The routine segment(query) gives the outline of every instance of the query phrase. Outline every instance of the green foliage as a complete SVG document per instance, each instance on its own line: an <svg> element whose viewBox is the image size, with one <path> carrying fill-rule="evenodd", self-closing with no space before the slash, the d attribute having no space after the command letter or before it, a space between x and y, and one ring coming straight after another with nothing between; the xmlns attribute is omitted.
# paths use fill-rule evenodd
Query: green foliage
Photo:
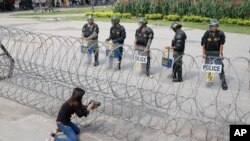
<svg viewBox="0 0 250 141"><path fill-rule="evenodd" d="M240 19L226 18L222 18L224 19L220 19L220 23L227 24L236 24L244 26L250 26L250 20L244 19Z"/></svg>
<svg viewBox="0 0 250 141"><path fill-rule="evenodd" d="M147 19L154 20L159 20L164 19L170 21L175 21L192 22L203 23L207 23L209 22L211 18L199 16L192 15L188 16L182 16L182 17L178 15L174 14L176 15L170 15L154 14L145 14L145 16ZM220 19L220 23L225 24L235 24L247 26L250 26L250 19L241 19L237 18L239 19L231 18L222 18L224 19Z"/></svg>
<svg viewBox="0 0 250 141"><path fill-rule="evenodd" d="M113 16L118 16L122 18L131 18L132 17L130 13L120 13L106 12L97 12L91 13L93 12L89 12L85 14L88 16L91 15L95 17L102 18L107 18L108 17L109 18Z"/></svg>
<svg viewBox="0 0 250 141"><path fill-rule="evenodd" d="M181 19L182 18L178 15L165 15L164 18L165 20L172 21L180 21Z"/></svg>
<svg viewBox="0 0 250 141"><path fill-rule="evenodd" d="M95 17L111 17L115 15L113 12L93 12L95 13L90 12L85 14L87 15L91 15Z"/></svg>
<svg viewBox="0 0 250 141"><path fill-rule="evenodd" d="M121 18L131 18L133 16L129 13L121 13Z"/></svg>
<svg viewBox="0 0 250 141"><path fill-rule="evenodd" d="M237 24L240 19L224 18L222 19L220 19L219 22L223 24Z"/></svg>
<svg viewBox="0 0 250 141"><path fill-rule="evenodd" d="M125 13L130 13L134 16L145 15L143 14L152 13L157 13L156 8L156 7L150 5L152 4L150 0L138 0L138 1L125 4L119 3L115 6L113 10L114 12Z"/></svg>
<svg viewBox="0 0 250 141"><path fill-rule="evenodd" d="M183 16L182 19L183 21L188 22L203 22L208 23L210 19L210 18L199 16L192 15L190 16Z"/></svg>
<svg viewBox="0 0 250 141"><path fill-rule="evenodd" d="M145 17L148 19L154 20L158 20L163 19L163 15L161 14L145 14Z"/></svg>
<svg viewBox="0 0 250 141"><path fill-rule="evenodd" d="M200 16L190 15L182 16L175 14L171 15L155 14L146 14L142 16L145 16L147 19L152 20L160 20L164 19L170 21L176 21L193 22L197 22L208 23L210 19L211 18ZM131 13L123 13L105 12L93 12L95 13L90 12L85 14L88 15L86 16L91 15L95 17L102 18L109 18L113 16L118 16L122 18L129 19L133 18L132 17ZM230 18L223 18L218 21L223 24L234 24L246 26L250 26L250 19L231 18ZM138 18L139 17L143 15L138 14Z"/></svg>
<svg viewBox="0 0 250 141"><path fill-rule="evenodd" d="M239 25L250 26L250 20L244 20L242 21L238 21L237 25L238 24Z"/></svg>
<svg viewBox="0 0 250 141"><path fill-rule="evenodd" d="M250 3L248 0L244 0L239 4L233 4L231 0L203 0L199 2L194 3L186 0L161 0L159 4L153 1L155 0L137 0L136 2L132 2L124 4L123 3L119 3L118 5L113 8L114 12L125 13L130 13L134 16L149 14L160 13L163 15L170 15L176 14L181 16L190 15L195 15L205 17L215 18L219 19L227 17L232 18L250 19Z"/></svg>

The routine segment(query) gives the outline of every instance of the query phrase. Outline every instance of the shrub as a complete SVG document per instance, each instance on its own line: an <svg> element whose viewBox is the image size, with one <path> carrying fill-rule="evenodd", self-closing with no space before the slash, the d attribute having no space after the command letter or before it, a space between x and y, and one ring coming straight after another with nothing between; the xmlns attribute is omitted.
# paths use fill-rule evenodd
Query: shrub
<svg viewBox="0 0 250 141"><path fill-rule="evenodd" d="M220 19L220 23L225 24L236 24L246 26L250 26L250 19L240 19L226 18L222 18L224 19Z"/></svg>
<svg viewBox="0 0 250 141"><path fill-rule="evenodd" d="M190 15L192 16L183 16L182 19L183 21L188 22L209 22L210 18L198 16Z"/></svg>
<svg viewBox="0 0 250 141"><path fill-rule="evenodd" d="M95 13L88 12L90 13L86 13L86 15L91 15L95 17L110 17L114 15L114 13L112 12L93 12Z"/></svg>
<svg viewBox="0 0 250 141"><path fill-rule="evenodd" d="M240 19L227 18L224 18L219 20L221 22L219 23L230 24L237 24Z"/></svg>
<svg viewBox="0 0 250 141"><path fill-rule="evenodd" d="M206 17L191 15L182 16L182 17L176 14L172 15L165 15L165 16L162 14L145 14L145 16L147 19L154 20L159 20L164 19L170 21L181 21L181 20L185 22L203 22L208 23L210 19L211 18ZM95 16L93 17L109 18L113 16L118 16L122 18L131 18L132 16L132 14L130 13L122 13L104 12L95 12L93 13L89 12L85 14L88 16L89 15ZM228 18L223 18L218 21L223 24L236 24L246 26L250 26L250 19ZM139 13L139 15L138 18L140 15Z"/></svg>
<svg viewBox="0 0 250 141"><path fill-rule="evenodd" d="M147 14L160 13L164 15L175 14L182 16L187 15L197 15L203 17L208 17L215 18L219 19L227 17L234 18L249 19L250 17L250 3L248 0L244 0L239 4L235 4L230 0L206 0L198 1L194 3L186 0L160 0L159 3L158 3L153 0L138 0L134 2L125 3L121 3L117 4L114 8L114 12L123 13L130 13L134 16L143 15Z"/></svg>
<svg viewBox="0 0 250 141"><path fill-rule="evenodd" d="M145 17L148 19L154 20L158 20L163 19L163 15L161 14L145 14Z"/></svg>
<svg viewBox="0 0 250 141"><path fill-rule="evenodd" d="M132 17L131 13L121 13L121 17L124 18L131 18Z"/></svg>
<svg viewBox="0 0 250 141"><path fill-rule="evenodd" d="M245 20L241 21L238 21L237 24L239 25L250 26L250 20Z"/></svg>
<svg viewBox="0 0 250 141"><path fill-rule="evenodd" d="M169 21L180 21L181 17L178 15L165 15L164 18L165 19Z"/></svg>
<svg viewBox="0 0 250 141"><path fill-rule="evenodd" d="M113 16L118 16L122 18L131 18L132 17L130 13L120 13L106 12L97 12L91 13L93 12L89 12L85 14L88 16L91 15L95 17L102 17L100 18L108 17L109 18Z"/></svg>

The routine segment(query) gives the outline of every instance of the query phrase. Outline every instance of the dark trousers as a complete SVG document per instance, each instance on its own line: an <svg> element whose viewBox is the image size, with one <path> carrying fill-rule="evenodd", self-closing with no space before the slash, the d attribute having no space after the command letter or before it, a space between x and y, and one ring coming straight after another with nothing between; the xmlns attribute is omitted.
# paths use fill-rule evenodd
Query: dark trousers
<svg viewBox="0 0 250 141"><path fill-rule="evenodd" d="M123 47L121 47L123 46L119 47L116 49L115 50L116 56L119 62L121 63L123 52Z"/></svg>
<svg viewBox="0 0 250 141"><path fill-rule="evenodd" d="M146 74L148 74L149 76L150 72L150 59L151 59L149 55L147 58L146 70Z"/></svg>
<svg viewBox="0 0 250 141"><path fill-rule="evenodd" d="M174 60L173 69L173 76L174 78L178 77L178 79L182 79L182 68L183 60L182 62L183 54L185 53L181 52L177 52L175 51L173 56Z"/></svg>
<svg viewBox="0 0 250 141"><path fill-rule="evenodd" d="M116 46L114 49L114 51L113 49L111 54L111 50L106 50L109 51L105 53L107 53L108 56L109 54L109 68L113 67L113 64L114 58L117 62L118 60L118 63L116 67L120 70L121 68L121 64L123 52L123 46Z"/></svg>
<svg viewBox="0 0 250 141"><path fill-rule="evenodd" d="M94 47L93 51L94 53L95 62L98 62L99 54L99 48L98 47Z"/></svg>

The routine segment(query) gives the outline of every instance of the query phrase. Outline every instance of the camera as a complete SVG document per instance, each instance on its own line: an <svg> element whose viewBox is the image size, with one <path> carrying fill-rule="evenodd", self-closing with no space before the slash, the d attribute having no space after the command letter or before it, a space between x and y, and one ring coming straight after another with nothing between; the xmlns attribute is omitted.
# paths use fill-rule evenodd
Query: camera
<svg viewBox="0 0 250 141"><path fill-rule="evenodd" d="M99 102L94 101L96 100L92 100L88 103L90 104L94 103L94 106L97 107L101 106L101 103Z"/></svg>

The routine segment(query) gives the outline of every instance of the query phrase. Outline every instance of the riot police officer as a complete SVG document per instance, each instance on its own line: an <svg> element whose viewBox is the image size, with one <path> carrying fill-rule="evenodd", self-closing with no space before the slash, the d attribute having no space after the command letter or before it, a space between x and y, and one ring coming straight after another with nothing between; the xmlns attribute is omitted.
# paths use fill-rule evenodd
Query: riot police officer
<svg viewBox="0 0 250 141"><path fill-rule="evenodd" d="M147 26L148 22L148 20L144 17L142 17L138 19L139 27L136 31L135 36L135 50L143 51L146 56L147 56L146 71L146 75L150 77L151 77L150 72L150 48L152 41L154 37L154 33L152 29L151 28Z"/></svg>
<svg viewBox="0 0 250 141"><path fill-rule="evenodd" d="M172 41L172 44L170 48L174 50L174 56L173 54L174 60L173 68L172 72L173 82L181 82L183 81L182 74L182 59L184 54L185 48L185 42L187 37L185 33L181 28L182 28L182 24L178 22L174 21L171 25L172 30L175 32L175 35Z"/></svg>
<svg viewBox="0 0 250 141"><path fill-rule="evenodd" d="M213 58L216 64L221 64L222 66L222 71L220 74L221 83L223 91L228 89L228 86L225 77L224 69L224 65L222 61L224 58L223 50L225 42L225 36L224 32L218 29L219 25L219 22L215 19L211 19L209 23L209 30L206 31L202 38L201 44L202 46L203 59L204 57L207 64L209 62L209 58Z"/></svg>
<svg viewBox="0 0 250 141"><path fill-rule="evenodd" d="M119 53L118 58L118 68L120 71L121 67L121 62L122 58L123 48L124 41L126 37L126 32L125 28L121 25L120 24L120 17L116 16L113 16L111 19L112 27L110 29L110 35L108 39L106 39L107 42L111 40L112 40L112 41L115 46L115 47L119 47L117 49Z"/></svg>
<svg viewBox="0 0 250 141"><path fill-rule="evenodd" d="M82 35L83 39L88 41L90 46L91 44L93 47L95 59L94 66L98 66L99 64L99 58L98 60L99 55L98 40L99 29L98 25L94 23L94 18L92 16L88 16L87 21L87 23L83 26L82 31Z"/></svg>

